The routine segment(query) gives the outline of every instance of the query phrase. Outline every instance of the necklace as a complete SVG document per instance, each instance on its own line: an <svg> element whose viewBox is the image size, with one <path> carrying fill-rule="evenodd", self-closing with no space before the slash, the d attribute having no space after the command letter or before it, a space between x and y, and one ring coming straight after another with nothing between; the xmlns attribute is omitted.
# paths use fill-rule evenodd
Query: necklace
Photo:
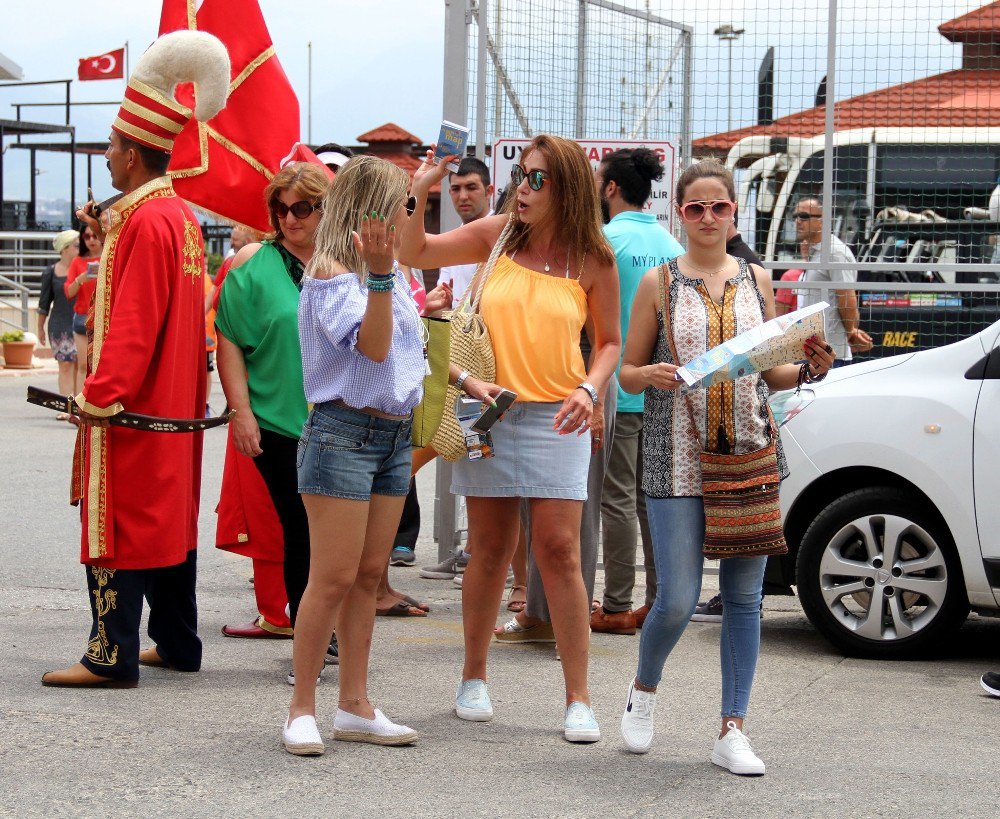
<svg viewBox="0 0 1000 819"><path fill-rule="evenodd" d="M711 272L707 271L704 271L694 267L689 260L685 259L685 264L694 272L699 274L704 277L714 277L723 271L728 265L728 261L716 270Z"/></svg>
<svg viewBox="0 0 1000 819"><path fill-rule="evenodd" d="M548 273L551 271L551 267L549 263L537 252L532 248L530 253L543 263L544 272Z"/></svg>

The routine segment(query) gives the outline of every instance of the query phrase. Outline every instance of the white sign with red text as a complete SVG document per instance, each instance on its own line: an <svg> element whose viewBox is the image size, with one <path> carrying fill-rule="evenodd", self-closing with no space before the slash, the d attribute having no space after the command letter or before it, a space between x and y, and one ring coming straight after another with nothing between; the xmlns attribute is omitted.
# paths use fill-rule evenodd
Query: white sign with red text
<svg viewBox="0 0 1000 819"><path fill-rule="evenodd" d="M575 140L582 146L591 165L596 170L602 159L617 150L644 147L654 151L664 165L664 176L660 181L652 183L651 196L644 205L644 211L656 214L659 223L669 230L673 230L673 211L671 207L677 162L676 149L672 143L664 141L593 140ZM511 168L520 161L521 152L531 141L526 139L500 139L494 143L492 153L492 178L495 192L493 206L500 191L509 186Z"/></svg>

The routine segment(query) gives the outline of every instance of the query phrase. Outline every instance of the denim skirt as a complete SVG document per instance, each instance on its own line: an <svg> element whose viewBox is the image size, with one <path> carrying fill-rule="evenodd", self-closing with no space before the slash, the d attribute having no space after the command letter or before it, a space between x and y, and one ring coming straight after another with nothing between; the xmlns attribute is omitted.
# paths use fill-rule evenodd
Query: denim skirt
<svg viewBox="0 0 1000 819"><path fill-rule="evenodd" d="M451 492L458 495L476 497L512 497L565 499L585 501L587 497L587 481L591 452L591 436L589 430L582 435L575 433L561 435L552 427L562 403L519 402L514 404L501 421L491 428L494 457L475 460L461 459L453 467Z"/></svg>
<svg viewBox="0 0 1000 819"><path fill-rule="evenodd" d="M309 415L298 445L297 456L298 487L300 494L313 494L355 500L369 501L372 495L406 496L409 492L411 464L411 419L397 420L383 418L330 402L315 405Z"/></svg>

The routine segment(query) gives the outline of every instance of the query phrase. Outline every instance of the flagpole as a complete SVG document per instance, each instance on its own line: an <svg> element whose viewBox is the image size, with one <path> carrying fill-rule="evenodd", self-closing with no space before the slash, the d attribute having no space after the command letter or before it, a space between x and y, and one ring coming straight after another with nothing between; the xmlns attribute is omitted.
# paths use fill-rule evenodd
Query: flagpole
<svg viewBox="0 0 1000 819"><path fill-rule="evenodd" d="M307 103L307 140L310 146L312 145L312 44L310 40L307 45L308 51L308 80Z"/></svg>
<svg viewBox="0 0 1000 819"><path fill-rule="evenodd" d="M127 85L130 76L129 63L129 44L127 40L124 47L125 51L125 73L124 80Z"/></svg>

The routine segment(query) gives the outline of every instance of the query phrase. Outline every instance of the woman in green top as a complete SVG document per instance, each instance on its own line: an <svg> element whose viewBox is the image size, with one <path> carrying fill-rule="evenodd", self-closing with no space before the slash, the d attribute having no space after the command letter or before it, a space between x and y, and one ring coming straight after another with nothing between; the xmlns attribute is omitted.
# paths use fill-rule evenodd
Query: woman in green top
<svg viewBox="0 0 1000 819"><path fill-rule="evenodd" d="M297 490L296 455L298 441L307 416L307 404L304 393L297 315L303 268L313 256L315 235L321 216L320 203L330 183L322 169L309 163L292 163L276 174L264 193L275 238L246 245L238 253L220 291L216 325L218 332L218 371L228 404L235 414L231 423L233 443L240 454L253 458L277 511L284 537L284 582L293 626L309 573L309 535L305 510ZM258 636L251 625L246 627L225 627L222 632L232 636Z"/></svg>

